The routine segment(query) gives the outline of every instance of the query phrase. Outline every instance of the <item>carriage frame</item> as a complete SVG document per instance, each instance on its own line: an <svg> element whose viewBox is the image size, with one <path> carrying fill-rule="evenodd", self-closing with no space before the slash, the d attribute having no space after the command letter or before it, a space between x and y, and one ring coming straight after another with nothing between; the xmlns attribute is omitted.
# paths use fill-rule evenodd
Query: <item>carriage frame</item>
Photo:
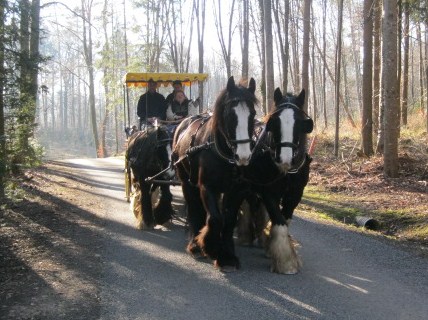
<svg viewBox="0 0 428 320"><path fill-rule="evenodd" d="M174 81L180 80L183 87L189 87L191 96L192 85L198 83L204 83L208 77L208 73L136 73L132 72L124 75L123 88L124 118L124 122L126 137L125 147L127 148L131 130L130 103L129 90L133 88L147 88L149 80L152 80L158 83L158 87L162 86L165 87L172 86ZM125 180L125 199L129 203L132 191L132 175L129 163L125 156L125 166L124 170ZM175 181L157 181L157 183L165 183L173 185Z"/></svg>

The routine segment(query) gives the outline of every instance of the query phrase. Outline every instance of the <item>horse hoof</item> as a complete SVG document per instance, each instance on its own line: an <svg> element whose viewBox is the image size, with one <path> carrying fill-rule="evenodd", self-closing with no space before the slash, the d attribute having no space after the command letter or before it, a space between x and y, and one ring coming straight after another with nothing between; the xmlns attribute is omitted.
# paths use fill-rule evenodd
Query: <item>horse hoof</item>
<svg viewBox="0 0 428 320"><path fill-rule="evenodd" d="M154 225L148 225L143 222L138 222L137 225L137 229L142 230L154 230Z"/></svg>
<svg viewBox="0 0 428 320"><path fill-rule="evenodd" d="M229 265L220 266L217 259L216 261L215 259L214 263L214 267L220 271L224 273L230 273L235 272L239 269L235 266Z"/></svg>
<svg viewBox="0 0 428 320"><path fill-rule="evenodd" d="M285 270L278 268L271 267L271 272L276 273L287 275L294 275L298 273L300 271L296 268L292 268Z"/></svg>
<svg viewBox="0 0 428 320"><path fill-rule="evenodd" d="M194 259L199 260L199 259L206 258L206 256L198 245L194 243L191 243L187 246L186 250Z"/></svg>

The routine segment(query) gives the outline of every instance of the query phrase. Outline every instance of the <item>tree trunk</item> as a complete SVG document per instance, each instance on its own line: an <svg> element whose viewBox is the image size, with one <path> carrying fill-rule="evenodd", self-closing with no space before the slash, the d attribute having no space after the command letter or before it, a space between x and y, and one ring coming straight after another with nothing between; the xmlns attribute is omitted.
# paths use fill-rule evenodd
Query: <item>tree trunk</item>
<svg viewBox="0 0 428 320"><path fill-rule="evenodd" d="M384 174L389 177L398 177L398 149L399 105L398 83L397 74L397 8L395 0L383 0L383 9L384 15L382 24L382 97L385 110L385 123L384 128L385 132L384 139Z"/></svg>
<svg viewBox="0 0 428 320"><path fill-rule="evenodd" d="M199 59L198 60L198 72L203 74L204 70L204 44L205 22L205 0L194 0L193 5L193 11L196 16L197 26L198 48ZM200 101L200 113L204 105L204 87L201 81L198 86Z"/></svg>
<svg viewBox="0 0 428 320"><path fill-rule="evenodd" d="M0 199L5 196L4 183L5 183L4 179L6 171L6 154L5 131L5 125L4 108L5 110L3 90L5 85L5 80L4 57L4 40L5 10L6 0L0 0Z"/></svg>
<svg viewBox="0 0 428 320"><path fill-rule="evenodd" d="M373 131L377 136L379 133L379 123L380 97L380 80L381 64L380 53L381 47L380 43L381 35L381 7L380 0L374 0L373 5L373 17L374 21L373 28L373 36L374 34L373 43L373 91L372 106L373 112L372 116L373 122Z"/></svg>
<svg viewBox="0 0 428 320"><path fill-rule="evenodd" d="M358 103L358 107L361 115L363 109L362 104L363 104L362 99L362 86L361 82L362 82L361 72L360 53L360 36L358 28L351 28L350 32L352 41L352 56L354 61L355 75L355 80L356 84L355 89L357 97ZM352 11L352 9L356 10L352 0L349 9L349 13L351 17L356 13Z"/></svg>
<svg viewBox="0 0 428 320"><path fill-rule="evenodd" d="M326 75L327 63L325 59L323 60L322 73L322 89L323 87L322 94L322 106L324 118L324 127L327 128L328 126L327 115L326 94ZM327 0L324 0L323 3L323 50L321 54L324 58L326 55L326 42L327 44L326 35L326 12ZM314 39L314 43L311 45L315 46L315 36Z"/></svg>
<svg viewBox="0 0 428 320"><path fill-rule="evenodd" d="M338 157L339 143L339 103L340 81L341 58L342 34L342 29L343 7L343 0L339 0L338 7L338 18L337 39L336 56L335 71L336 69L335 76L335 134L334 153L336 157Z"/></svg>
<svg viewBox="0 0 428 320"><path fill-rule="evenodd" d="M311 50L311 62L312 84L312 104L313 108L312 117L315 127L317 124L317 117L318 113L317 106L316 83L316 68L315 51L315 47L316 46L312 45ZM312 20L312 44L314 43L315 33L315 19L314 17L310 20Z"/></svg>
<svg viewBox="0 0 428 320"><path fill-rule="evenodd" d="M269 112L273 106L274 84L274 76L273 63L274 65L273 56L273 47L272 24L272 19L271 0L263 0L264 4L264 28L265 50L265 63L266 77L265 75L266 83L266 101L267 111Z"/></svg>
<svg viewBox="0 0 428 320"><path fill-rule="evenodd" d="M361 130L362 138L362 151L364 155L369 156L373 155L372 116L372 69L373 31L372 6L372 0L364 0L363 19L364 19L363 44L363 76L362 87L363 101Z"/></svg>
<svg viewBox="0 0 428 320"><path fill-rule="evenodd" d="M428 97L426 100L426 113L425 111L426 119L426 129L428 133ZM427 45L428 38L428 34L426 31L425 37L426 53L425 60L428 60L428 43ZM427 83L428 81L428 63L426 63L425 73L426 75ZM425 1L425 12L428 12L428 1ZM428 19L425 23L425 30L428 30ZM423 110L423 105L421 105L422 107ZM427 86L428 88L428 83Z"/></svg>
<svg viewBox="0 0 428 320"><path fill-rule="evenodd" d="M82 0L82 15L84 16L83 25L83 41L84 51L86 66L88 71L89 83L89 98L90 118L93 137L96 150L97 157L101 157L101 153L102 149L98 136L97 122L95 100L94 68L93 63L93 55L92 51L93 47L92 38L91 10L92 8L90 4L86 9L84 0Z"/></svg>
<svg viewBox="0 0 428 320"><path fill-rule="evenodd" d="M309 64L310 54L309 50L310 38L311 6L312 0L304 0L303 21L303 36L302 69L302 81L301 88L306 90L305 98L304 111L307 112L308 110L308 99L310 94L309 75Z"/></svg>
<svg viewBox="0 0 428 320"><path fill-rule="evenodd" d="M265 115L267 110L266 101L266 83L265 78L266 74L265 69L266 71L265 64L265 47L264 24L261 22L259 26L257 23L263 21L264 13L263 0L258 0L259 14L260 14L257 18L253 13L252 16L253 28L259 32L258 37L256 37L256 41L261 68L261 73L260 89L262 97L261 102L262 106L262 111Z"/></svg>
<svg viewBox="0 0 428 320"><path fill-rule="evenodd" d="M242 69L241 73L243 79L248 79L249 65L249 30L250 32L249 25L249 0L242 0L243 10L242 36Z"/></svg>
<svg viewBox="0 0 428 320"><path fill-rule="evenodd" d="M289 33L289 26L290 10L290 6L289 1L284 1L283 25L281 28L280 9L279 0L273 0L273 10L275 21L276 26L278 31L279 48L281 61L282 71L282 86L283 92L287 92L288 82L288 74L289 52L289 39L288 41ZM281 29L283 31L281 34Z"/></svg>
<svg viewBox="0 0 428 320"><path fill-rule="evenodd" d="M423 50L421 30L421 25L420 27L421 22L417 23L416 22L417 29L416 27L417 35L417 39L419 46L419 73L420 93L420 105L423 106L424 104L424 75L423 77L424 71ZM428 100L427 98L427 102L428 104Z"/></svg>
<svg viewBox="0 0 428 320"><path fill-rule="evenodd" d="M407 118L408 96L408 88L409 82L408 78L409 66L409 19L410 13L408 0L403 3L404 21L404 45L403 70L402 79L403 79L402 88L401 114L402 124L407 126Z"/></svg>
<svg viewBox="0 0 428 320"><path fill-rule="evenodd" d="M292 54L293 59L289 62L293 67L291 68L292 80L293 91L296 92L302 88L299 88L302 84L300 80L300 74L301 76L300 67L299 40L299 34L298 19L294 16L289 20L292 22L291 25L290 35L291 41L291 47L293 55ZM293 8L289 12L299 12L300 10L299 5L300 1L293 4Z"/></svg>

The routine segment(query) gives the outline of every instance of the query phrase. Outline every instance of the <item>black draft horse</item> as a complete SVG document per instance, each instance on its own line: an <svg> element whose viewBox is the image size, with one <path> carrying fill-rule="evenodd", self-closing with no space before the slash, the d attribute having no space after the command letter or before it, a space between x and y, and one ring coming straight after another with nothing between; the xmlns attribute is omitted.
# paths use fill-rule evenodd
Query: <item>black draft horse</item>
<svg viewBox="0 0 428 320"><path fill-rule="evenodd" d="M125 155L132 171L134 192L131 203L131 207L137 220L137 229L153 229L155 224L163 224L171 219L173 214L172 201L172 195L169 184L162 184L158 186L147 179L165 170L161 178L170 179L174 176L174 171L170 167L171 147L172 139L165 127L148 127L144 130L133 133L129 139L128 146ZM161 193L159 199L157 199L159 188Z"/></svg>
<svg viewBox="0 0 428 320"><path fill-rule="evenodd" d="M304 89L297 97L288 93L284 96L278 87L274 94L275 108L265 118L265 127L259 136L249 165L245 169L245 179L251 184L251 192L245 196L256 213L254 230L261 232L263 228L258 227L257 224L263 222L263 210L258 210L254 208L262 204L266 210L270 219L271 227L266 249L268 255L272 260L271 271L284 274L294 274L298 272L301 264L290 238L288 229L294 210L300 201L309 178L309 167L311 160L310 156L306 153L306 144L307 134L313 131L313 122L303 110L305 95ZM255 201L254 193L259 196L260 202ZM244 212L245 216L249 212Z"/></svg>
<svg viewBox="0 0 428 320"><path fill-rule="evenodd" d="M188 220L190 228L190 240L186 250L193 255L205 254L215 261L216 265L221 268L225 266L239 267L239 261L234 252L233 235L233 228L230 220L234 215L228 213L234 210L228 207L227 199L237 192L240 174L240 168L245 167L250 161L253 144L252 135L254 124L256 99L255 94L255 81L251 78L248 88L235 84L234 78L230 77L226 87L217 97L212 116L208 117L186 118L177 128L174 136L173 147L173 159L177 173L182 185L182 189L188 208Z"/></svg>

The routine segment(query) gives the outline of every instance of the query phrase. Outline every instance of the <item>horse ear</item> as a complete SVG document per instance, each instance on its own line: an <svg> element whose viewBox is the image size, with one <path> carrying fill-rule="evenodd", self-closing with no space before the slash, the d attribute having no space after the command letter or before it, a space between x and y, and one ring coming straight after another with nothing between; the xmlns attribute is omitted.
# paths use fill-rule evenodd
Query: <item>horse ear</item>
<svg viewBox="0 0 428 320"><path fill-rule="evenodd" d="M235 83L234 78L232 75L228 80L227 86L227 90L228 92L232 91L235 87Z"/></svg>
<svg viewBox="0 0 428 320"><path fill-rule="evenodd" d="M305 89L302 89L300 93L297 98L297 104L299 107L303 107L305 100Z"/></svg>
<svg viewBox="0 0 428 320"><path fill-rule="evenodd" d="M278 105L281 101L283 97L282 93L279 87L274 91L274 100L276 105Z"/></svg>
<svg viewBox="0 0 428 320"><path fill-rule="evenodd" d="M254 94L255 93L256 85L254 78L251 78L249 82L249 86L248 88L250 92Z"/></svg>

